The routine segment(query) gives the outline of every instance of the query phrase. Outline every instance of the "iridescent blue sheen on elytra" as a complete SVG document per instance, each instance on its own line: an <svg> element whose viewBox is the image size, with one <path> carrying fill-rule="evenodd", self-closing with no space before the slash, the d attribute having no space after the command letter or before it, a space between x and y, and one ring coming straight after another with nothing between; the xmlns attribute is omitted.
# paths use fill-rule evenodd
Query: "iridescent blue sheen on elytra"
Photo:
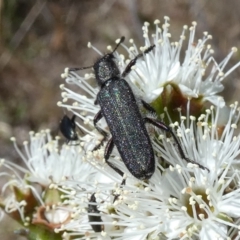
<svg viewBox="0 0 240 240"><path fill-rule="evenodd" d="M150 139L146 129L144 120L141 115L134 95L128 83L123 79L117 78L113 78L108 80L97 96L97 101L101 108L101 111L107 122L114 142L118 150L120 155L129 171L138 179L149 179L155 171L155 165L154 154Z"/></svg>

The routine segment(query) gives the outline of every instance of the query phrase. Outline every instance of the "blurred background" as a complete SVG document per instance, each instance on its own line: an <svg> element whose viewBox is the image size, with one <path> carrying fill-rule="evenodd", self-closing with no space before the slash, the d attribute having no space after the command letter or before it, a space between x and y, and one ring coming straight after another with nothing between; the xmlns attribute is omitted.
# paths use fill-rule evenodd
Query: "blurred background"
<svg viewBox="0 0 240 240"><path fill-rule="evenodd" d="M170 0L69 0L50 1L38 0L0 0L0 125L0 158L5 158L17 162L18 158L9 139L12 135L17 137L19 143L28 139L28 132L32 130L37 131L41 129L50 128L54 133L58 133L58 125L64 111L55 105L62 98L59 86L63 81L60 76L65 67L87 66L92 65L98 56L93 50L86 48L89 41L104 53L107 45L114 45L114 41L123 35L128 39L133 37L138 47L143 44L142 25L145 21L152 23L156 19L163 21L164 16L170 16L172 41L178 41L183 25L191 25L191 21L198 21L196 39L202 38L204 30L213 35L213 40L208 42L215 51L215 59L219 62L227 55L233 45L240 49L240 0L210 0ZM240 100L239 92L240 86L240 69L238 69L225 80L225 89L223 94L228 102ZM0 240L18 239L13 233L14 226L8 218L0 222ZM240 61L240 51L231 60L227 69Z"/></svg>

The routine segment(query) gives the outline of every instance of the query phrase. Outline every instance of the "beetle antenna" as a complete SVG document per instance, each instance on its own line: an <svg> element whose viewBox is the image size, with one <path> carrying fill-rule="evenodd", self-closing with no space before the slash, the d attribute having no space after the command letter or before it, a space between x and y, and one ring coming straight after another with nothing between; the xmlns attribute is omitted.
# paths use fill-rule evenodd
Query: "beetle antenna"
<svg viewBox="0 0 240 240"><path fill-rule="evenodd" d="M92 68L93 66L92 64L92 66L77 68L69 68L69 71L76 71ZM125 38L126 37L122 36L116 46L112 52L113 53L114 53L122 42L124 42Z"/></svg>
<svg viewBox="0 0 240 240"><path fill-rule="evenodd" d="M69 68L68 71L77 71L91 68L94 66L88 66L88 67L74 68Z"/></svg>
<svg viewBox="0 0 240 240"><path fill-rule="evenodd" d="M114 53L122 42L124 42L125 38L126 37L122 36L116 46L112 52L113 53Z"/></svg>

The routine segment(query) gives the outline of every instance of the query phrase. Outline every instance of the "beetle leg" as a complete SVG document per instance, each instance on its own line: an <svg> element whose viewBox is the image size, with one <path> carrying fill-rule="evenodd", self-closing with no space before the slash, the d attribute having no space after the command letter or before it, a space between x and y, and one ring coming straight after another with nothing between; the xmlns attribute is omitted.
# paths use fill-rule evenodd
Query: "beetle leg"
<svg viewBox="0 0 240 240"><path fill-rule="evenodd" d="M102 114L101 109L95 116L93 121L94 125L98 132L102 134L103 135L103 139L101 141L98 145L94 147L93 151L97 150L103 143L106 139L108 134L102 129L97 125L97 122L103 117Z"/></svg>
<svg viewBox="0 0 240 240"><path fill-rule="evenodd" d="M122 176L125 174L110 162L108 160L113 150L114 144L112 137L108 142L105 149L104 156L106 163L119 174Z"/></svg>
<svg viewBox="0 0 240 240"><path fill-rule="evenodd" d="M144 108L151 112L152 113L156 113L155 109L149 104L143 100L141 100L142 103Z"/></svg>
<svg viewBox="0 0 240 240"><path fill-rule="evenodd" d="M153 118L146 117L144 118L145 122L149 123L162 130L171 134L174 140L177 145L181 158L190 163L198 165L201 169L206 170L209 172L210 172L209 169L194 161L186 157L184 152L178 139L174 133L169 126L168 126L162 122Z"/></svg>
<svg viewBox="0 0 240 240"><path fill-rule="evenodd" d="M107 164L120 175L123 177L124 173L111 163L108 160L112 152L114 145L113 139L111 138L108 142L105 149L104 157ZM118 194L114 196L113 203L116 201L119 196L119 194ZM123 179L121 185L125 185L126 181L126 179Z"/></svg>
<svg viewBox="0 0 240 240"><path fill-rule="evenodd" d="M97 122L103 117L102 114L101 109L95 116L93 122L96 129L105 137L107 137L107 133L102 129L98 126L97 127Z"/></svg>
<svg viewBox="0 0 240 240"><path fill-rule="evenodd" d="M137 60L143 56L143 55L148 53L148 52L152 51L152 50L155 46L156 45L151 45L153 46L148 47L145 51L139 54L133 59L132 59L126 67L123 73L122 74L123 79L126 75L130 73L132 67L136 64Z"/></svg>

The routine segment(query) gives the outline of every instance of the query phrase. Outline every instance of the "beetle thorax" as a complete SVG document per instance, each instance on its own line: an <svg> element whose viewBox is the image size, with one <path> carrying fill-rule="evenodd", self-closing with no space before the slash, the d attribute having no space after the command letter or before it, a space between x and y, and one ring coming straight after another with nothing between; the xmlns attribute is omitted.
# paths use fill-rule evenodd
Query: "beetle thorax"
<svg viewBox="0 0 240 240"><path fill-rule="evenodd" d="M106 55L94 64L93 68L94 68L96 80L99 85L102 86L107 80L120 76L120 72L116 63L114 60L114 58L113 54L108 54Z"/></svg>

